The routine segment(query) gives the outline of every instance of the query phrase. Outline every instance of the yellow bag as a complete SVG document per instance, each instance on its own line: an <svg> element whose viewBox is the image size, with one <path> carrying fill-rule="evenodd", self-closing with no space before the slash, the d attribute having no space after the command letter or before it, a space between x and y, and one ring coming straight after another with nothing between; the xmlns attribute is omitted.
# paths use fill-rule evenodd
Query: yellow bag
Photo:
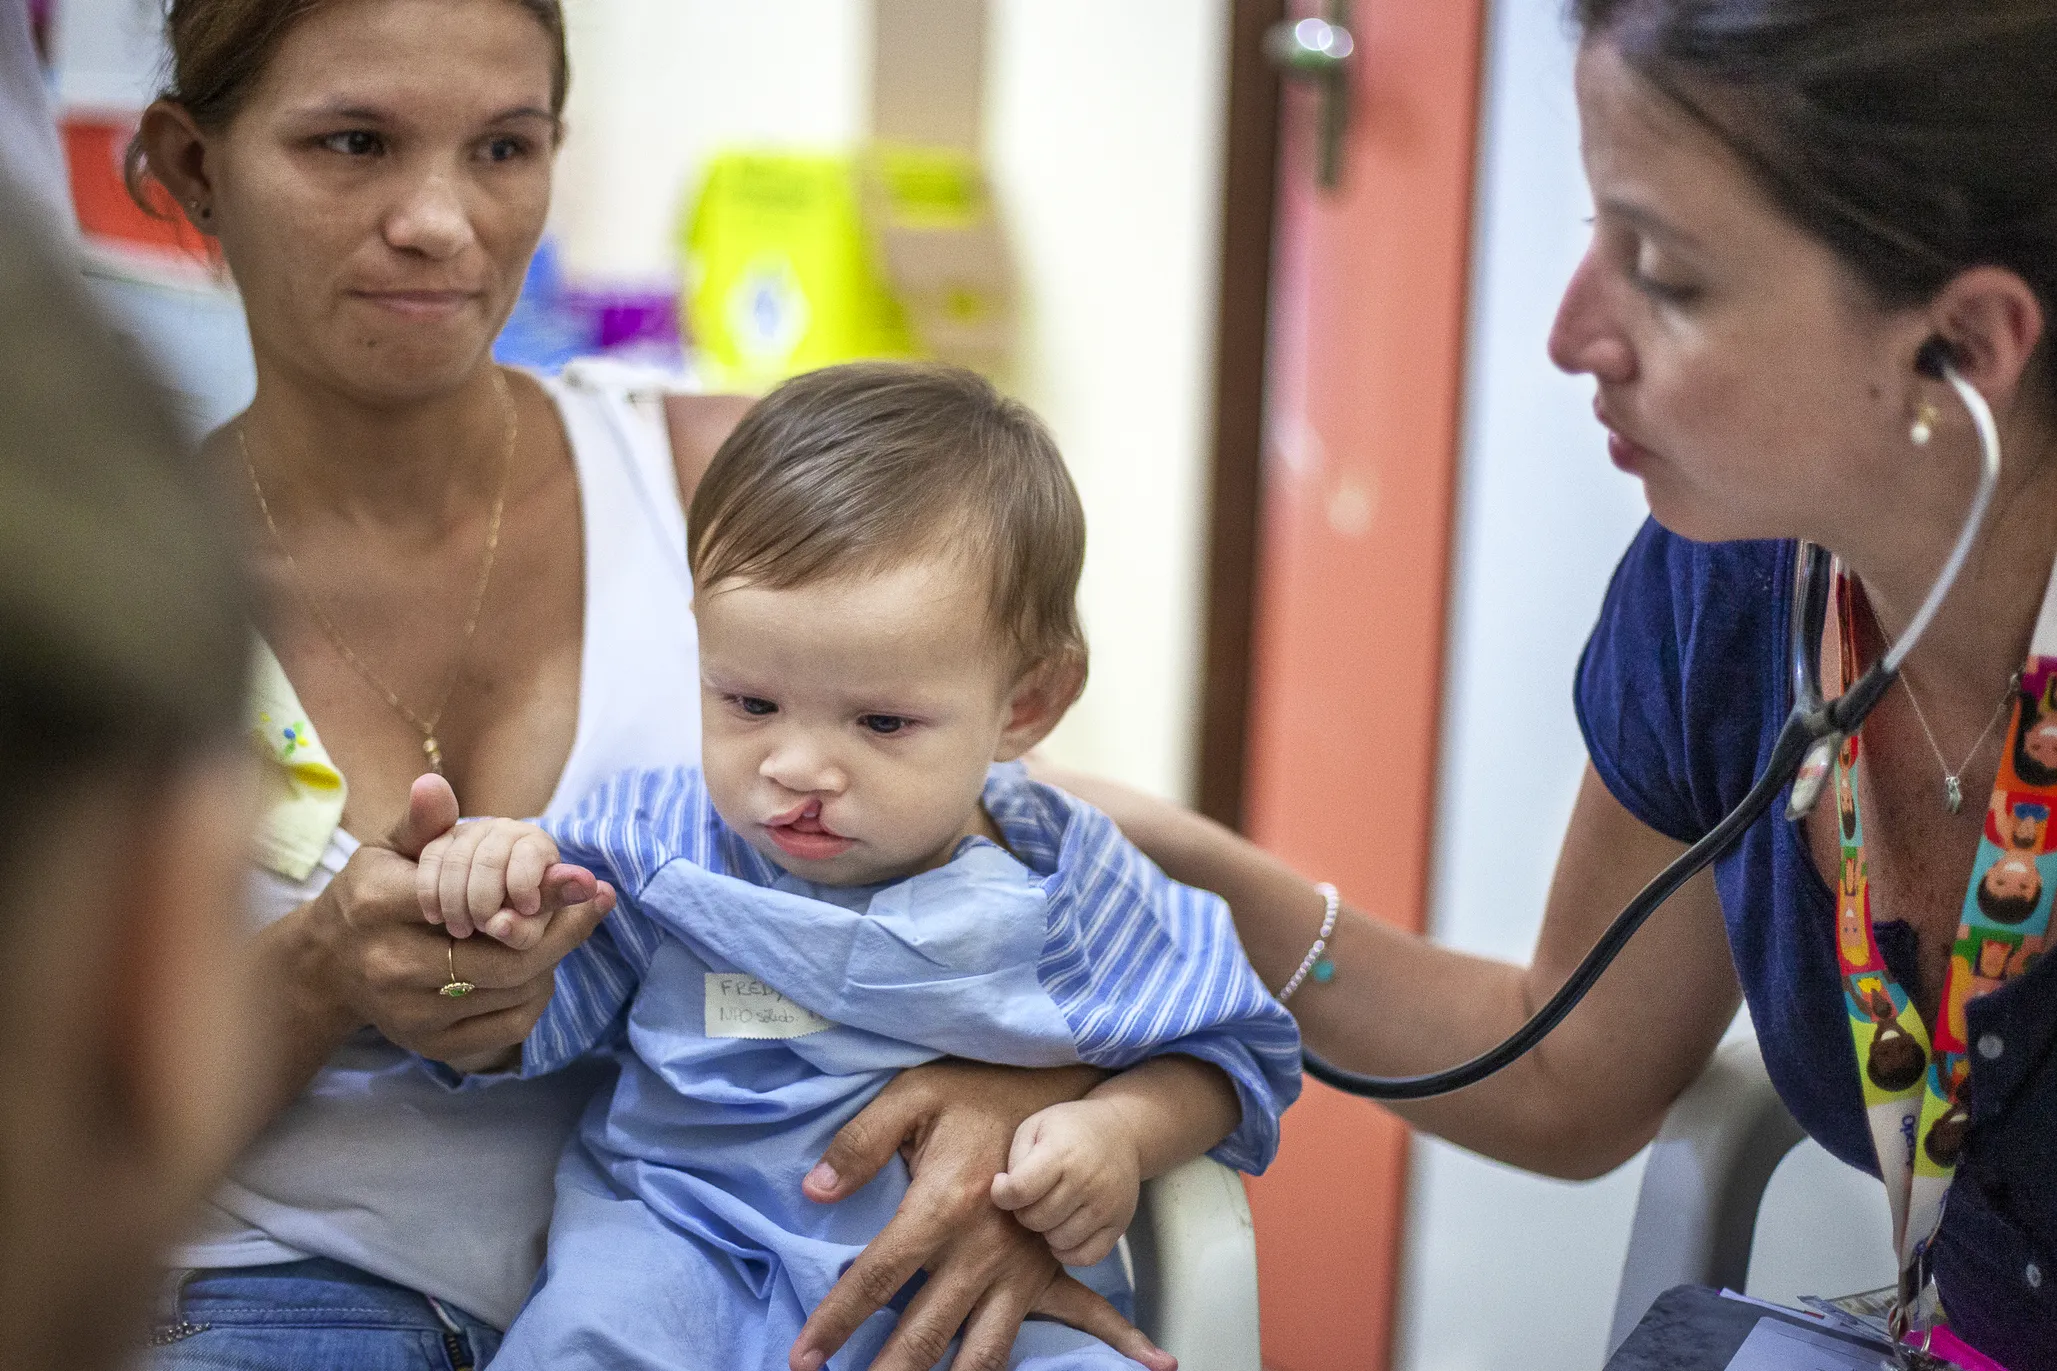
<svg viewBox="0 0 2057 1371"><path fill-rule="evenodd" d="M790 375L861 357L909 357L916 352L902 310L886 282L861 211L856 164L849 156L733 151L714 158L685 232L686 284L685 313L710 385L759 392Z"/></svg>
<svg viewBox="0 0 2057 1371"><path fill-rule="evenodd" d="M860 157L772 152L730 152L714 158L684 231L686 318L710 386L758 392L793 374L858 358L932 356L990 371L1004 363L1013 328L1012 286L1005 246L977 161L959 150L883 145Z"/></svg>

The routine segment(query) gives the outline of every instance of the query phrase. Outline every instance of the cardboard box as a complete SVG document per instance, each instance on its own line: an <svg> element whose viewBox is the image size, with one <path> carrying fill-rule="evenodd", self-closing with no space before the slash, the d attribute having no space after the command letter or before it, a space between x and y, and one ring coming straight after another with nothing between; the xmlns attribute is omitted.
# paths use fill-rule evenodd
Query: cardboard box
<svg viewBox="0 0 2057 1371"><path fill-rule="evenodd" d="M873 148L862 167L862 202L867 223L876 239L885 277L903 309L913 338L924 355L988 371L1003 368L1011 352L1016 325L1014 278L1006 241L982 170L973 155L954 148L882 144Z"/></svg>

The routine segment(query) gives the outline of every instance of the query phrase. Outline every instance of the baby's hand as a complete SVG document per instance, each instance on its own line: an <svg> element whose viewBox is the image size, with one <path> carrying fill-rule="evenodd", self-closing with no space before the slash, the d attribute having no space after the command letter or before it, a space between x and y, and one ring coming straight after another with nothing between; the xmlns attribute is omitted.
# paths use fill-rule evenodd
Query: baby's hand
<svg viewBox="0 0 2057 1371"><path fill-rule="evenodd" d="M1117 1108L1089 1099L1053 1105L1026 1119L1014 1135L1008 1170L995 1176L991 1193L996 1206L1012 1212L1023 1225L1044 1235L1056 1259L1068 1266L1089 1266L1107 1257L1133 1218L1138 1202L1140 1182L1139 1150Z"/></svg>
<svg viewBox="0 0 2057 1371"><path fill-rule="evenodd" d="M555 910L594 898L601 883L587 870L558 862L559 848L546 832L534 824L508 819L483 819L461 824L424 848L418 865L417 892L425 918L463 939L479 930L520 951L540 942Z"/></svg>

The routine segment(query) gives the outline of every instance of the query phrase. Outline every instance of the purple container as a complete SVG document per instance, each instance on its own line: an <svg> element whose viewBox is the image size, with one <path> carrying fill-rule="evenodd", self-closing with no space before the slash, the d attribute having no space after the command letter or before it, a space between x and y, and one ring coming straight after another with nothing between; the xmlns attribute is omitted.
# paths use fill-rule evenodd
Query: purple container
<svg viewBox="0 0 2057 1371"><path fill-rule="evenodd" d="M681 341L676 294L641 291L594 291L575 289L566 290L562 302L563 308L593 321L593 337L598 350L609 351L629 346L677 346Z"/></svg>

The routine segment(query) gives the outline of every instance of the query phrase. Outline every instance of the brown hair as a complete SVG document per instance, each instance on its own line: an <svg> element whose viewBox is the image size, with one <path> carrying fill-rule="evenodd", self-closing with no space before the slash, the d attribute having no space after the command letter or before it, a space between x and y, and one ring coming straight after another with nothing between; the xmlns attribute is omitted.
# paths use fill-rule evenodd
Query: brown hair
<svg viewBox="0 0 2057 1371"><path fill-rule="evenodd" d="M0 466L0 884L22 854L12 846L52 801L95 769L118 766L142 785L196 750L232 739L241 727L251 641L251 608L224 511L233 507L203 474L188 442L172 427L169 405L94 312L58 251L25 223L18 199L0 195ZM0 899L0 934L12 913Z"/></svg>
<svg viewBox="0 0 2057 1371"><path fill-rule="evenodd" d="M1628 66L1738 154L1786 214L1827 243L1885 305L1898 308L1930 299L1959 272L1983 264L2012 269L2033 289L2049 320L2057 321L2057 2L2051 0L1573 0L1572 15L1586 36L1613 43ZM2057 396L2057 374L2045 364L2045 391Z"/></svg>
<svg viewBox="0 0 2057 1371"><path fill-rule="evenodd" d="M202 129L217 130L232 121L261 79L281 43L294 27L332 0L163 0L165 33L170 54L170 78L156 98L181 106ZM551 113L561 115L568 90L570 71L561 0L510 0L534 16L553 44ZM129 194L145 209L157 212L146 193L147 157L139 142L132 139L125 154L124 173Z"/></svg>
<svg viewBox="0 0 2057 1371"><path fill-rule="evenodd" d="M1084 512L1060 454L1045 425L1024 405L1004 397L984 378L958 367L863 361L816 371L783 383L751 410L721 447L700 483L688 516L688 555L696 585L707 588L734 578L780 590L880 570L922 551L960 550L989 571L991 623L1024 667L1057 660L1085 665L1086 645L1075 607L1085 548Z"/></svg>

